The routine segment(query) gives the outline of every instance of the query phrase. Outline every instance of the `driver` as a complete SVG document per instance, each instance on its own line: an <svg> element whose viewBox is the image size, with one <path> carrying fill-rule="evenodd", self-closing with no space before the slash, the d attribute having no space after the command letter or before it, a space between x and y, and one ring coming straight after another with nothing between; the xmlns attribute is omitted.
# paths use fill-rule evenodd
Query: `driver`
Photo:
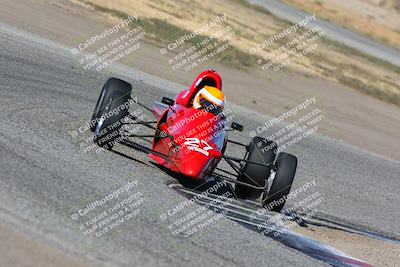
<svg viewBox="0 0 400 267"><path fill-rule="evenodd" d="M217 115L222 112L223 108L224 108L225 100L224 94L218 89L214 87L210 86L206 86L200 90L199 91L195 96L193 102L193 107L196 109L204 109L214 114L215 115Z"/></svg>

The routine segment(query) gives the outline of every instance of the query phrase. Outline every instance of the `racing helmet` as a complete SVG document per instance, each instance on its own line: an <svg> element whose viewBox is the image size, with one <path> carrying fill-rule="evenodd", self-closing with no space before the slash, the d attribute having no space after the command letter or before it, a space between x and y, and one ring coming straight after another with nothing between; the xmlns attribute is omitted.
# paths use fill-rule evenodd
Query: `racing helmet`
<svg viewBox="0 0 400 267"><path fill-rule="evenodd" d="M198 92L195 96L193 102L193 107L196 109L204 109L214 114L215 115L217 115L222 112L223 108L224 108L225 100L224 94L218 89L214 87L210 86L206 86L199 90Z"/></svg>

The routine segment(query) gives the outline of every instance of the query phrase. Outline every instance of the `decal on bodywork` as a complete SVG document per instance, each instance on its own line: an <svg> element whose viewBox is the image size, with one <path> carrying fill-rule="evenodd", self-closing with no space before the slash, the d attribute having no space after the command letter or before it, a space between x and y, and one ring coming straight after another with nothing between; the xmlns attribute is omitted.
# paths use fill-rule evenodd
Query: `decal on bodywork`
<svg viewBox="0 0 400 267"><path fill-rule="evenodd" d="M208 150L212 150L213 149L207 142L203 140L199 140L198 138L186 138L184 144L186 145L187 149L195 151L203 154L207 156L209 156L209 154Z"/></svg>

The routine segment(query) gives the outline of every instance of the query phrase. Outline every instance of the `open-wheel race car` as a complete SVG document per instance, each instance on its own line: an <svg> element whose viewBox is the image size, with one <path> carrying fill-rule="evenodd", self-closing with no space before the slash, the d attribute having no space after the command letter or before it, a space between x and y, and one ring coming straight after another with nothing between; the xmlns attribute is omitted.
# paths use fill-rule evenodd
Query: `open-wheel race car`
<svg viewBox="0 0 400 267"><path fill-rule="evenodd" d="M116 78L109 78L103 87L92 117L91 129L94 133L96 144L106 149L111 149L116 142L137 138L151 138L151 147L137 144L137 148L145 152L158 164L188 179L197 180L205 180L211 178L221 179L235 184L234 190L237 198L254 200L262 196L262 204L270 210L280 212L285 204L286 198L290 191L297 167L297 158L291 154L280 152L277 156L277 146L274 142L261 137L254 137L247 145L228 138L228 131L243 131L243 126L235 122L227 126L226 115L223 111L225 100L222 90L222 80L219 74L213 70L208 70L201 73L194 81L190 88L179 93L174 100L164 96L160 102L154 102L153 107L149 107L131 97L132 91L132 84ZM156 117L153 121L145 120L146 116L139 116L129 111L129 106L134 103ZM242 147L245 156L241 158L226 155L225 151L228 144ZM129 125L141 125L152 130L151 134L138 134L137 129L133 131L126 130ZM225 160L230 169L222 169L218 167L221 160Z"/></svg>

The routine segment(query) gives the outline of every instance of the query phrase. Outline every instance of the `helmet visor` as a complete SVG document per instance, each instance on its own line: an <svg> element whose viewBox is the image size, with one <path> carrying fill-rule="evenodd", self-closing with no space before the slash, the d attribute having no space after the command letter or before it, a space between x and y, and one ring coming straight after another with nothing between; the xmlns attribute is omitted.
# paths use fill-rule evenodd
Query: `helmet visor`
<svg viewBox="0 0 400 267"><path fill-rule="evenodd" d="M214 103L210 101L206 98L201 95L200 98L200 102L199 100L202 109L204 109L213 114L216 115L220 114L222 112L223 108L222 106L219 106Z"/></svg>

